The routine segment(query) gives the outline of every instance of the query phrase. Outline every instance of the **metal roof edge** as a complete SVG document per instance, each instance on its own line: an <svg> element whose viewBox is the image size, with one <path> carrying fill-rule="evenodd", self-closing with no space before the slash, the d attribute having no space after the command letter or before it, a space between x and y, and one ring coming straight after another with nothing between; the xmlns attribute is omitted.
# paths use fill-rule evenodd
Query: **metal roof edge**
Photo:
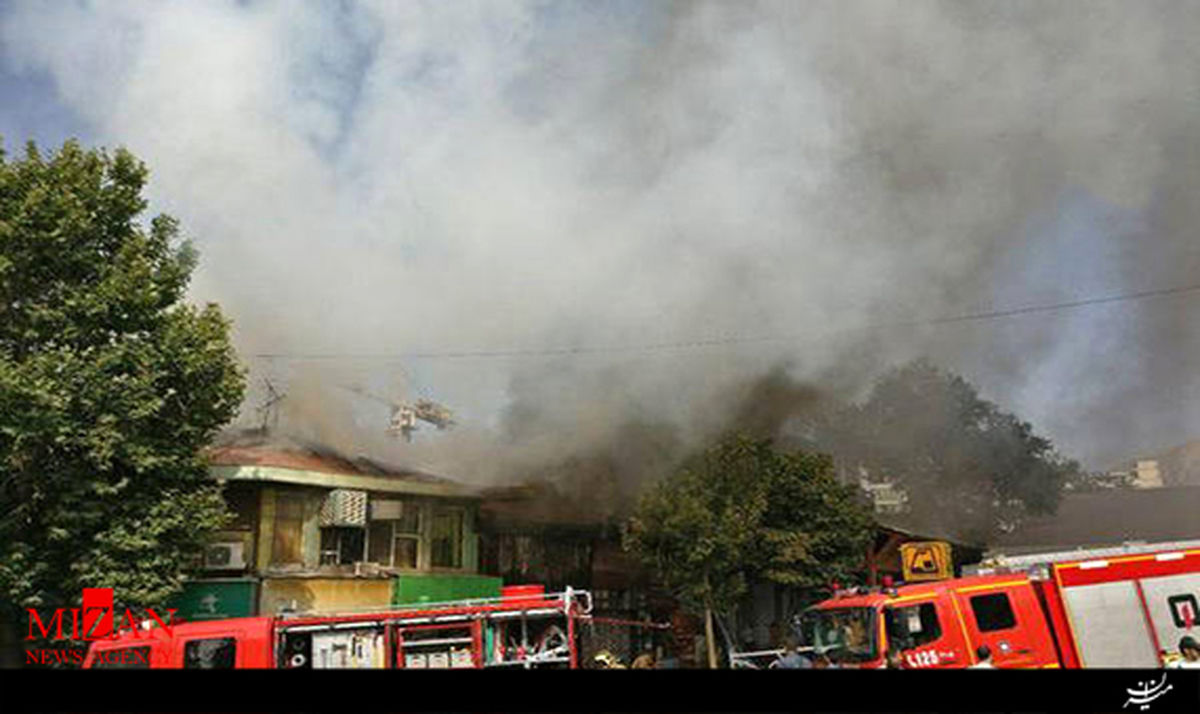
<svg viewBox="0 0 1200 714"><path fill-rule="evenodd" d="M469 488L455 483L433 483L357 474L341 474L274 466L250 465L211 465L208 471L213 478L237 481L255 481L336 488L355 488L359 490L429 496L438 496L479 499L479 495Z"/></svg>

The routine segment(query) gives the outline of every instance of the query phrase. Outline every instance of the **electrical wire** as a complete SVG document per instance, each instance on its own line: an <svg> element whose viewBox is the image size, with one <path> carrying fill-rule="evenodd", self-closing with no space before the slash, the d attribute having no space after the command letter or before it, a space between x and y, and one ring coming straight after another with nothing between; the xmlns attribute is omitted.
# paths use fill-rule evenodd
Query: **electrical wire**
<svg viewBox="0 0 1200 714"><path fill-rule="evenodd" d="M775 335L718 337L666 342L620 345L552 348L456 350L438 350L388 354L322 353L257 353L249 356L255 359L270 360L322 361L349 360L385 361L392 360L540 357L592 354L644 353L683 350L721 346L777 342L789 342L810 339L816 334L826 334L830 331L808 331L801 333ZM1196 284L1047 304L1026 306L947 316L870 324L833 331L841 332L941 325L986 321L1107 304L1135 301L1200 292L1200 284Z"/></svg>

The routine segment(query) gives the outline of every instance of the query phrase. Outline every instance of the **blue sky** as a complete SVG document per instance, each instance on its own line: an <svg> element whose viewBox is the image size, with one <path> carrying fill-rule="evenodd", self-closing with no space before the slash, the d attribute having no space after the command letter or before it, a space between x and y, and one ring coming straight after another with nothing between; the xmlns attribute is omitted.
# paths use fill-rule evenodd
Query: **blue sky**
<svg viewBox="0 0 1200 714"><path fill-rule="evenodd" d="M18 71L6 63L0 61L0 95L4 108L0 115L0 135L4 140L5 150L11 154L21 151L25 142L32 139L41 146L53 147L72 137L77 137L86 142L90 140L85 123L66 106L58 101L53 81L46 73L31 71Z"/></svg>

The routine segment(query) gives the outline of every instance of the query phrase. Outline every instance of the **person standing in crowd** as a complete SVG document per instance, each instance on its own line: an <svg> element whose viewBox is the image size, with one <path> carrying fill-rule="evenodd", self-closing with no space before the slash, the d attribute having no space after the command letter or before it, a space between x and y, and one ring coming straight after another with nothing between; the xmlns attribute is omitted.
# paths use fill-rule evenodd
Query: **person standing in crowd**
<svg viewBox="0 0 1200 714"><path fill-rule="evenodd" d="M817 656L815 661L813 664L814 668L819 669L841 669L840 665L830 659L827 655L822 654Z"/></svg>
<svg viewBox="0 0 1200 714"><path fill-rule="evenodd" d="M810 669L814 666L809 659L799 652L799 642L795 636L788 636L785 640L784 644L785 648L785 655L778 660L773 666L773 668L786 669Z"/></svg>
<svg viewBox="0 0 1200 714"><path fill-rule="evenodd" d="M1173 668L1195 668L1200 669L1200 645L1194 637L1189 635L1181 638L1178 648L1182 658L1173 663Z"/></svg>
<svg viewBox="0 0 1200 714"><path fill-rule="evenodd" d="M987 645L981 645L976 649L977 663L968 668L996 669L992 659L992 653L990 649Z"/></svg>
<svg viewBox="0 0 1200 714"><path fill-rule="evenodd" d="M647 645L642 653L634 659L630 666L631 669L652 669L656 668L656 659L654 654L649 645Z"/></svg>

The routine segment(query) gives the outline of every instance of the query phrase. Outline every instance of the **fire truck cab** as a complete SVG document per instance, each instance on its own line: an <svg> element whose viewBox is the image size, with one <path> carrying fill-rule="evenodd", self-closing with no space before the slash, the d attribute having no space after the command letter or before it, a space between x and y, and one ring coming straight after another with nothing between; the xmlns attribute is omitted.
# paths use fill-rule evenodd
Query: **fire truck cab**
<svg viewBox="0 0 1200 714"><path fill-rule="evenodd" d="M845 590L802 614L796 624L801 641L818 657L825 657L840 667L881 668L890 649L899 653L906 668L945 668L966 667L976 663L975 652L981 644L989 647L995 667L1058 668L1060 659L1033 582L1026 575L1003 575L978 576L904 586Z"/></svg>
<svg viewBox="0 0 1200 714"><path fill-rule="evenodd" d="M993 666L1001 668L1156 667L1177 665L1183 637L1200 637L1200 540L1168 543L1138 544L1012 557L999 556L970 575L902 586L845 590L803 613L797 623L798 635L818 657L823 655L843 667L880 667L891 650L901 655L901 666L912 668L968 667L976 662L976 650L983 644L990 650Z"/></svg>
<svg viewBox="0 0 1200 714"><path fill-rule="evenodd" d="M84 668L210 668L214 669L271 668L271 640L273 617L251 617L179 624L169 629L157 627L152 629L120 632L116 638L94 641L83 664Z"/></svg>

